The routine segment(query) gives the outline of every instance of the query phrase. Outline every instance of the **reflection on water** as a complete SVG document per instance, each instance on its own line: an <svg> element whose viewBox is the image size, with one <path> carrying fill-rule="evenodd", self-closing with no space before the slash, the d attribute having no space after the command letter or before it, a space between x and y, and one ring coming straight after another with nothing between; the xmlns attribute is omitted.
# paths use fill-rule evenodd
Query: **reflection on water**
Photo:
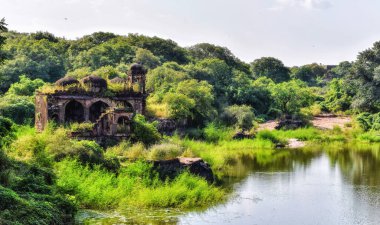
<svg viewBox="0 0 380 225"><path fill-rule="evenodd" d="M324 151L310 150L306 151L296 150L280 150L273 152L270 157L265 158L252 154L241 155L231 162L223 170L223 177L224 185L233 189L233 193L229 201L214 207L198 211L184 212L173 210L133 210L116 213L103 214L88 212L83 212L79 215L82 223L89 224L205 224L309 224L380 224L380 147L374 146L365 150L351 146L341 146L337 148L326 147Z"/></svg>

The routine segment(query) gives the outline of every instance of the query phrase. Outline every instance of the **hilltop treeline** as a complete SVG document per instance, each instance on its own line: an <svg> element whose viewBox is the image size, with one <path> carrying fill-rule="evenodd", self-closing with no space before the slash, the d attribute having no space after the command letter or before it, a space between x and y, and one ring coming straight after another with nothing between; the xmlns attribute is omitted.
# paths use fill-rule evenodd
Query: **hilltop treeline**
<svg viewBox="0 0 380 225"><path fill-rule="evenodd" d="M65 76L82 77L93 73L107 79L126 76L130 63L139 62L149 69L147 76L147 88L149 92L148 107L150 116L170 118L181 121L186 120L191 125L201 126L211 121L220 120L228 124L235 123L238 117L252 117L252 112L258 119L264 119L300 114L303 107L305 112L317 113L321 111L334 112L375 112L379 111L380 59L380 43L375 43L373 47L360 53L355 62L343 62L336 66L326 66L315 63L297 67L286 67L278 58L264 57L248 63L241 61L227 48L207 43L203 43L188 47L180 47L175 41L135 34L124 36L109 33L99 32L84 36L76 40L67 40L46 32L27 33L7 32L3 31L2 36L0 75L0 113L18 123L30 122L33 117L33 91L48 82L53 82Z"/></svg>

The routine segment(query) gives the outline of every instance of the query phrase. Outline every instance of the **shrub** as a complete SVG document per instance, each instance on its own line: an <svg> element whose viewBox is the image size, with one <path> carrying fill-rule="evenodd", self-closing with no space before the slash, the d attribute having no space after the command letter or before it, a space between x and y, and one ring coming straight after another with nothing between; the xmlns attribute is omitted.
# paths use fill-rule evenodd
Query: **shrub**
<svg viewBox="0 0 380 225"><path fill-rule="evenodd" d="M231 140L233 135L233 131L230 129L219 127L213 122L214 123L209 123L204 129L203 131L205 140L209 142L217 142L221 140Z"/></svg>
<svg viewBox="0 0 380 225"><path fill-rule="evenodd" d="M374 130L380 130L380 113L375 114L365 113L360 113L356 118L356 120L361 128L365 131Z"/></svg>
<svg viewBox="0 0 380 225"><path fill-rule="evenodd" d="M118 145L111 147L106 150L106 156L114 156L122 158L132 159L138 159L145 158L147 152L144 145L143 144L139 142L133 145L129 142L125 141L121 141Z"/></svg>
<svg viewBox="0 0 380 225"><path fill-rule="evenodd" d="M163 143L161 144L157 144L152 146L149 150L148 158L151 160L167 160L175 158L181 155L183 151L183 150L179 145L170 143Z"/></svg>
<svg viewBox="0 0 380 225"><path fill-rule="evenodd" d="M10 143L15 137L14 133L14 131L15 133L14 124L10 119L0 116L0 149L4 146L10 144Z"/></svg>
<svg viewBox="0 0 380 225"><path fill-rule="evenodd" d="M222 116L223 121L228 125L233 125L240 129L245 130L250 130L253 126L253 122L255 118L254 114L251 107L246 105L240 105L242 106L237 105L233 105L226 108Z"/></svg>
<svg viewBox="0 0 380 225"><path fill-rule="evenodd" d="M74 123L70 124L70 128L71 132L85 132L92 131L94 127L94 124L90 122L86 122L82 123Z"/></svg>
<svg viewBox="0 0 380 225"><path fill-rule="evenodd" d="M156 143L161 137L161 136L157 129L156 124L157 123L151 123L147 122L144 116L140 114L138 114L133 118L132 129L132 139L136 142L141 142L145 144L146 145L150 145Z"/></svg>

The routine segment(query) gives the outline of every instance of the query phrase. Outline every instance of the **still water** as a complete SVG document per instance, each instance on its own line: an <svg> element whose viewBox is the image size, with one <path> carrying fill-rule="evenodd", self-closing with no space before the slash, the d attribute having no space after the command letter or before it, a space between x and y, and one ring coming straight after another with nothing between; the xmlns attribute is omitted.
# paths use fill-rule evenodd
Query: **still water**
<svg viewBox="0 0 380 225"><path fill-rule="evenodd" d="M291 225L298 224L306 225L311 224L350 224L376 225L380 224L380 152L378 148L371 151L356 151L347 149L338 152L287 150L279 150L272 161L261 162L252 156L242 155L238 161L229 166L224 181L224 185L232 190L231 197L225 202L213 207L196 211L183 212L172 210L165 210L147 211L135 210L120 212L101 213L88 211L81 212L78 221L82 224L172 224L206 225L215 224L221 225L228 224L244 225L249 224L287 224Z"/></svg>

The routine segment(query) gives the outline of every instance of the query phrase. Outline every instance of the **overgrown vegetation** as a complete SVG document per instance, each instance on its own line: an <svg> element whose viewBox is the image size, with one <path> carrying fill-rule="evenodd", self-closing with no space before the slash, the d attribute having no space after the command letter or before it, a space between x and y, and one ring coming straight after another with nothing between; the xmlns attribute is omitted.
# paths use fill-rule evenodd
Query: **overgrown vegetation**
<svg viewBox="0 0 380 225"><path fill-rule="evenodd" d="M63 224L72 220L77 208L107 209L131 207L170 207L191 208L211 205L224 200L228 191L186 172L173 179L161 180L148 161L170 159L182 156L189 157L201 157L210 164L220 181L226 175L232 176L237 171L230 171L231 166L241 162L240 158L247 156L264 166L286 157L276 147L285 146L291 138L323 146L332 143L369 143L380 142L379 86L380 82L380 42L375 43L373 48L361 52L355 62L343 62L335 67L327 67L316 63L288 68L279 59L263 57L248 64L240 60L227 48L206 43L197 44L188 48L183 48L171 40L134 34L123 36L101 32L90 34L76 40L67 40L46 32L27 33L7 32L5 20L0 20L0 210L0 224ZM107 80L108 88L105 96L114 96L117 92L137 90L141 87L109 82L114 78L125 78L131 63L139 61L149 70L146 79L146 86L148 93L146 117L142 115L134 115L131 138L112 146L102 147L94 141L72 139L69 135L74 132L91 132L95 124L87 123L75 124L65 127L50 125L43 133L37 133L31 126L34 119L34 94L37 89L47 93L58 91L85 91L86 87L81 84L61 87L51 84L64 76L80 79L90 74L94 74ZM294 130L256 131L257 123L272 119L307 119L322 113L352 114L355 119L349 129L335 128L329 131L322 131L309 127ZM173 137L163 136L158 132L156 118L173 120L180 127ZM236 134L248 135L242 140L235 140Z"/></svg>

